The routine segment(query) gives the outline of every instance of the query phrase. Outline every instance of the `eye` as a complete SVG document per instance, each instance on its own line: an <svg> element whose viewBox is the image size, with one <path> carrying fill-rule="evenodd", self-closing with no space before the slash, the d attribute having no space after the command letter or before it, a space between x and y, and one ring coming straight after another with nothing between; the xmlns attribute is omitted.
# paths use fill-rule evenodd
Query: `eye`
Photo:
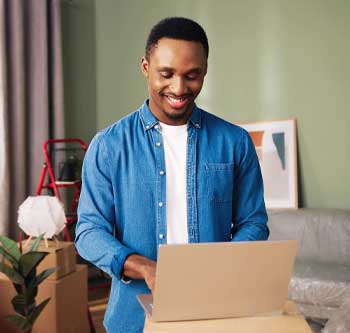
<svg viewBox="0 0 350 333"><path fill-rule="evenodd" d="M187 80L194 80L198 79L199 75L199 73L197 72L191 72L189 73L185 76Z"/></svg>
<svg viewBox="0 0 350 333"><path fill-rule="evenodd" d="M170 72L161 72L160 74L162 78L167 79L171 78L173 74Z"/></svg>
<svg viewBox="0 0 350 333"><path fill-rule="evenodd" d="M198 74L188 74L190 75L186 75L186 79L189 80L196 80L198 78Z"/></svg>

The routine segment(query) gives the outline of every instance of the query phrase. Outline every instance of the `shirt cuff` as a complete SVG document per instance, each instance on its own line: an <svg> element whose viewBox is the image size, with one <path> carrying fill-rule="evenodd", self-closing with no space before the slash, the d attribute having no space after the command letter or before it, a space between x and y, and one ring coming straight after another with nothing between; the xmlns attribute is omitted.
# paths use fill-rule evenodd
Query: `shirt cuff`
<svg viewBox="0 0 350 333"><path fill-rule="evenodd" d="M118 279L120 279L123 277L122 275L124 267L124 264L128 256L130 256L132 254L136 254L136 252L130 248L124 247L119 251L118 255L115 255L112 262L111 267L112 272L114 276Z"/></svg>

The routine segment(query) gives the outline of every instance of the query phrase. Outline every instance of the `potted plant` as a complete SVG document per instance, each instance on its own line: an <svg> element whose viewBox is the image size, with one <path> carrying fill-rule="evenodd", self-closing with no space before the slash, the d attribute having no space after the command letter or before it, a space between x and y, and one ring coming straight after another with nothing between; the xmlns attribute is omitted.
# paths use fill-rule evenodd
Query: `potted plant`
<svg viewBox="0 0 350 333"><path fill-rule="evenodd" d="M0 263L0 272L4 273L11 281L17 293L12 300L12 306L17 314L7 316L4 318L27 333L31 333L36 320L47 304L50 300L50 297L37 305L35 300L38 292L38 285L42 282L51 274L56 270L56 268L48 269L37 275L36 269L39 264L48 254L47 252L41 252L37 251L39 244L43 237L42 235L36 239L27 252L25 253L19 248L16 242L4 236L0 236L0 256L2 255L3 259Z"/></svg>

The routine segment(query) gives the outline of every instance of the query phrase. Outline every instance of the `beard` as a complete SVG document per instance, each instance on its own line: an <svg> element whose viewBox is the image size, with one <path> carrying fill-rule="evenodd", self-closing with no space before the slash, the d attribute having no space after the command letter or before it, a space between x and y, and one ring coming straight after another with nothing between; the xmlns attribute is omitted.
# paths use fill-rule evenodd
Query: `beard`
<svg viewBox="0 0 350 333"><path fill-rule="evenodd" d="M162 107L162 111L166 116L166 117L175 121L183 120L187 120L192 112L193 109L195 104L194 101L195 96L191 93L189 93L185 94L186 97L192 99L192 100L189 105L188 105L182 110L180 109L174 112L170 112L165 108L167 107ZM162 91L158 92L158 96L163 99L165 100L165 105L167 105L166 96L167 95L173 96L172 95L174 94L170 93L166 93Z"/></svg>
<svg viewBox="0 0 350 333"><path fill-rule="evenodd" d="M188 120L192 112L194 107L194 103L189 107L184 110L185 111L177 112L169 112L164 108L163 107L163 112L166 116L167 118L177 122L181 120L185 120L186 121Z"/></svg>

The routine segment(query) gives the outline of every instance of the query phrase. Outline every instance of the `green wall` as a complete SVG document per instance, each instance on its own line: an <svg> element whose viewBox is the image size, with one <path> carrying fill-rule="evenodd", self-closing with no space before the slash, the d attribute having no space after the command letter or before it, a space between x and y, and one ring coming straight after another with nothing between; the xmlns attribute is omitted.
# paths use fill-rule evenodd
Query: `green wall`
<svg viewBox="0 0 350 333"><path fill-rule="evenodd" d="M62 28L62 42L63 54L65 109L66 137L77 137L85 140L89 142L97 130L96 88L96 57L95 12L95 0L74 0L70 2L65 0L61 2Z"/></svg>
<svg viewBox="0 0 350 333"><path fill-rule="evenodd" d="M86 134L90 139L93 132L104 127L137 108L147 96L146 85L139 68L147 33L154 23L165 16L180 15L189 17L199 21L207 31L210 44L209 69L203 90L197 101L200 106L232 122L269 120L296 117L298 124L299 189L300 207L329 207L350 209L350 180L347 172L350 168L350 114L347 110L350 104L350 0L226 0L179 0L175 2L168 0L96 0L93 7L90 1L74 0L75 5L64 12L63 21L71 22L71 28L65 27L64 37L72 47L65 51L66 65L71 68L68 86L71 90L66 109L68 132ZM95 56L86 57L86 53L76 42L95 47ZM84 67L96 70L95 80L85 81ZM75 106L82 104L97 108L82 121L87 112ZM73 17L79 18L85 23L91 19L91 27L82 27ZM88 17L82 14L88 2L91 12ZM78 68L74 68L79 59L83 59ZM92 94L78 94L86 89ZM86 40L78 42L74 36Z"/></svg>

